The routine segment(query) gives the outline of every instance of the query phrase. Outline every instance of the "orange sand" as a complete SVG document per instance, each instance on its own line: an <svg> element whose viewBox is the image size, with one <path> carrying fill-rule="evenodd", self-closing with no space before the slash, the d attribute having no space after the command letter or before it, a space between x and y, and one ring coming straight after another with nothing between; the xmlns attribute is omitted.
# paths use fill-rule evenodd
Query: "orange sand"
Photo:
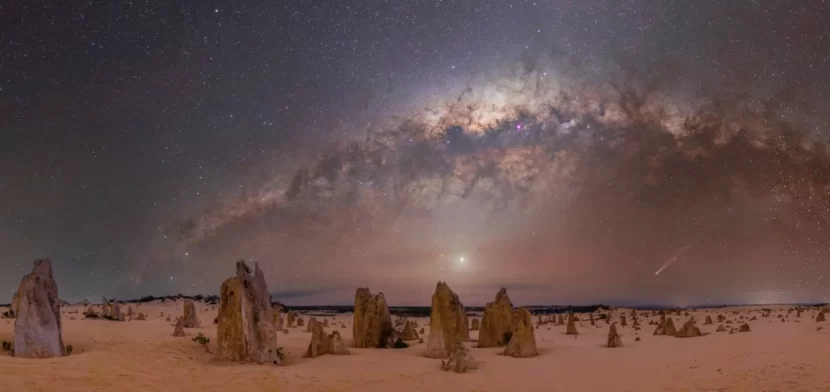
<svg viewBox="0 0 830 392"><path fill-rule="evenodd" d="M187 330L187 338L172 338L173 326L159 314L180 316L183 304L179 303L131 305L135 311L149 315L148 321L115 322L82 319L83 307L75 306L63 308L64 342L73 346L75 352L69 357L39 360L14 358L5 353L0 354L0 392L69 391L245 391L359 391L363 392L450 391L488 391L509 392L550 391L605 392L628 391L830 391L830 323L816 323L811 318L813 310L804 312L799 322L781 323L774 311L772 318L761 318L757 312L744 313L746 318L756 316L751 333L714 333L718 324L702 326L706 314L728 313L724 309L696 312L702 332L712 334L699 338L682 339L650 335L655 326L646 325L653 317L642 319L641 342L635 342L633 326L618 327L625 347L610 350L603 347L608 329L604 321L597 321L598 328L591 328L585 314L578 326L578 338L564 335L565 326L545 325L535 331L540 356L522 359L499 356L500 348L472 350L480 368L464 375L441 371L439 360L423 358L424 343L414 342L407 350L351 349L351 356L326 356L310 359L301 358L311 336L302 328L293 328L288 335L280 333L278 342L289 354L286 366L239 364L219 361L189 338L200 332L214 339L216 330L213 320L217 312L205 304L196 304L203 327ZM328 329L338 328L348 344L351 340L351 314L338 316ZM0 340L13 340L13 320L0 319ZM681 327L686 317L673 316L677 327ZM735 328L740 324L735 315L729 314ZM428 327L428 319L418 319L420 326ZM472 331L471 338L476 340L478 332ZM818 325L826 328L816 332Z"/></svg>

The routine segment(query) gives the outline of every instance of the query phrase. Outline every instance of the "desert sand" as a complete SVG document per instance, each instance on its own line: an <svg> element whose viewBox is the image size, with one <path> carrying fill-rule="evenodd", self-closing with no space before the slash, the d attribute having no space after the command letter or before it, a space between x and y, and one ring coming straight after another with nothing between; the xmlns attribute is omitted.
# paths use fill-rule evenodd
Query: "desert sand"
<svg viewBox="0 0 830 392"><path fill-rule="evenodd" d="M84 305L62 307L64 343L74 346L72 355L48 359L15 358L4 352L0 356L1 391L363 391L633 391L830 391L830 324L813 321L814 309L807 310L796 320L794 311L784 323L776 315L786 315L786 307L774 307L770 318L761 317L759 308L731 308L702 310L691 313L706 336L686 339L652 335L655 326L647 324L660 316L640 317L641 329L616 325L624 347L605 348L609 327L603 319L591 327L586 314L577 314L578 337L565 335L565 325L546 324L535 328L539 355L531 358L514 358L500 355L504 348L471 348L479 368L463 374L440 371L440 360L423 357L426 344L415 341L406 349L349 349L351 355L302 358L312 335L299 326L278 334L278 342L288 355L283 366L232 363L218 359L190 338L200 333L211 338L209 349L215 353L216 306L196 302L201 327L184 329L188 337L174 338L172 321L183 313L183 300L128 305L136 312L146 313L148 320L119 322L83 318ZM353 314L328 315L314 313L316 319L330 318L326 331L339 330L347 344L351 346ZM754 315L758 319L748 322L753 331L744 333L715 332L719 313L734 321L728 328L741 325L733 311L739 311L747 320ZM0 319L0 340L9 341L13 338L14 319ZM428 331L428 318L415 318L419 325ZM469 347L475 347L478 331L471 331ZM672 316L679 328L689 317ZM716 321L711 325L702 325L707 314ZM618 309L615 314L629 314L627 310Z"/></svg>

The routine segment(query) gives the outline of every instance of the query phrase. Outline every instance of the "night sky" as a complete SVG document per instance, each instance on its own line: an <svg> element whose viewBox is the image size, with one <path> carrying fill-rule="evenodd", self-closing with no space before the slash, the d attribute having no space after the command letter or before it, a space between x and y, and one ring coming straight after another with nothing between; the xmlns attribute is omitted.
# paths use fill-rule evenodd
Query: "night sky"
<svg viewBox="0 0 830 392"><path fill-rule="evenodd" d="M37 258L51 257L63 299L216 293L239 259L258 261L277 300L293 304L351 304L356 286L384 292L390 305L428 305L437 280L446 280L467 305L484 305L503 285L517 304L701 305L726 303L829 302L830 292L830 1L811 0L659 1L655 0L513 1L475 0L114 1L85 2L0 1L0 292L9 297Z"/></svg>

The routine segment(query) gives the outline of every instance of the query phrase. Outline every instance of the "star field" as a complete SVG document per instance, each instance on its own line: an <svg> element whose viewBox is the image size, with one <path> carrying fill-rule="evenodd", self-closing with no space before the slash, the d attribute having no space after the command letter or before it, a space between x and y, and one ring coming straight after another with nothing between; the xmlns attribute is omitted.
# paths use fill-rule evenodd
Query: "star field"
<svg viewBox="0 0 830 392"><path fill-rule="evenodd" d="M504 285L517 303L695 305L729 303L827 302L830 295L830 118L830 30L824 27L830 8L826 1L527 1L290 1L166 2L127 1L58 5L13 1L0 7L0 289L10 295L36 258L50 257L64 299L176 294L214 294L238 258L259 261L276 299L297 304L349 304L356 286L383 292L392 305L427 304L436 280L446 280L468 305L484 304Z"/></svg>

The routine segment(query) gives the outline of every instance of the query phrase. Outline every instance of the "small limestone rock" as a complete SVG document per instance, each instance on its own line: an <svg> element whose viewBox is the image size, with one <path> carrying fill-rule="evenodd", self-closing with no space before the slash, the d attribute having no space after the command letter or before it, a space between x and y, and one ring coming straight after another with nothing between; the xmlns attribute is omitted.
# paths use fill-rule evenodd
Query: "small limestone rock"
<svg viewBox="0 0 830 392"><path fill-rule="evenodd" d="M295 312L293 311L289 311L286 316L287 328L294 328L296 321L297 317Z"/></svg>
<svg viewBox="0 0 830 392"><path fill-rule="evenodd" d="M273 307L274 320L274 324L277 331L281 331L284 330L284 323L283 319L281 315L281 307L277 306Z"/></svg>
<svg viewBox="0 0 830 392"><path fill-rule="evenodd" d="M530 357L538 355L534 333L530 313L526 308L520 308L514 313L511 329L511 336L506 348L505 347L504 355L523 358Z"/></svg>
<svg viewBox="0 0 830 392"><path fill-rule="evenodd" d="M192 300L189 299L184 301L183 308L182 326L185 328L197 328L200 324L200 323L197 317L195 305Z"/></svg>
<svg viewBox="0 0 830 392"><path fill-rule="evenodd" d="M704 325L711 325L713 324L713 320L712 320L711 316L707 315L704 322Z"/></svg>
<svg viewBox="0 0 830 392"><path fill-rule="evenodd" d="M659 336L674 336L676 333L676 328L671 317L667 317L664 313L661 317L660 321L653 334Z"/></svg>
<svg viewBox="0 0 830 392"><path fill-rule="evenodd" d="M475 331L480 329L480 320L477 318L473 318L471 321L471 330Z"/></svg>
<svg viewBox="0 0 830 392"><path fill-rule="evenodd" d="M313 332L314 327L319 323L316 319L316 318L312 316L312 317L309 318L309 321L307 325L306 332Z"/></svg>
<svg viewBox="0 0 830 392"><path fill-rule="evenodd" d="M185 335L182 318L178 318L176 322L173 334L174 337L181 337L185 336Z"/></svg>
<svg viewBox="0 0 830 392"><path fill-rule="evenodd" d="M569 311L568 314L568 321L566 331L566 335L578 335L575 324L575 317L573 311Z"/></svg>
<svg viewBox="0 0 830 392"><path fill-rule="evenodd" d="M312 338L304 357L310 358L319 356L324 354L341 355L348 355L349 352L338 331L333 331L331 335L326 335L323 328L323 323L319 322L315 322L313 327L312 334Z"/></svg>
<svg viewBox="0 0 830 392"><path fill-rule="evenodd" d="M405 341L411 341L419 339L419 335L415 329L413 323L407 320L405 323L400 337Z"/></svg>
<svg viewBox="0 0 830 392"><path fill-rule="evenodd" d="M616 323L610 325L606 347L611 348L622 347L622 342L621 337L618 333L616 327Z"/></svg>
<svg viewBox="0 0 830 392"><path fill-rule="evenodd" d="M457 342L455 348L450 353L447 361L441 361L442 366L442 370L449 371L453 371L457 373L463 373L469 370L476 369L477 365L471 354L470 350L466 348L462 342Z"/></svg>
<svg viewBox="0 0 830 392"><path fill-rule="evenodd" d="M96 319L99 318L99 315L95 312L94 308L90 307L86 309L86 310L84 313L84 317L87 318L92 318Z"/></svg>
<svg viewBox="0 0 830 392"><path fill-rule="evenodd" d="M745 323L739 327L739 331L737 332L750 332L751 330L749 324Z"/></svg>
<svg viewBox="0 0 830 392"><path fill-rule="evenodd" d="M699 337L703 335L699 328L694 325L694 318L690 318L683 326L681 329L676 332L675 337L678 338L684 338Z"/></svg>

